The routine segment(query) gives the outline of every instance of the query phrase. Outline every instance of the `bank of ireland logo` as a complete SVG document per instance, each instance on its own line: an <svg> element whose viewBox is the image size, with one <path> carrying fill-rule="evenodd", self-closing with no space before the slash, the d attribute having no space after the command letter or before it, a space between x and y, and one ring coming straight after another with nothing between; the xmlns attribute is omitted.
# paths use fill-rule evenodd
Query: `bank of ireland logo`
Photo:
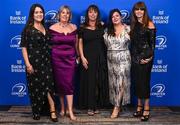
<svg viewBox="0 0 180 125"><path fill-rule="evenodd" d="M46 13L45 14L45 21L46 23L50 23L50 24L58 22L57 16L58 12L59 11L53 10L51 10Z"/></svg>
<svg viewBox="0 0 180 125"><path fill-rule="evenodd" d="M122 19L123 21L127 21L129 19L129 15L130 17L129 11L125 10L122 10L120 11L122 15Z"/></svg>
<svg viewBox="0 0 180 125"><path fill-rule="evenodd" d="M157 64L161 65L163 62L163 60L162 59L158 59L157 62Z"/></svg>
<svg viewBox="0 0 180 125"><path fill-rule="evenodd" d="M163 97L165 94L165 85L163 84L155 84L151 89L151 95L154 96L159 97Z"/></svg>
<svg viewBox="0 0 180 125"><path fill-rule="evenodd" d="M12 48L22 49L20 47L21 39L21 35L17 35L12 38L11 37L10 46Z"/></svg>
<svg viewBox="0 0 180 125"><path fill-rule="evenodd" d="M19 83L15 84L12 88L12 93L10 94L15 95L19 97L23 97L28 94L24 91L26 91L26 85L22 83Z"/></svg>
<svg viewBox="0 0 180 125"><path fill-rule="evenodd" d="M15 25L18 24L26 24L26 16L22 15L22 12L19 10L15 10L15 15L10 15L9 19L9 23L14 25L15 23Z"/></svg>
<svg viewBox="0 0 180 125"><path fill-rule="evenodd" d="M158 10L158 15L156 15L152 16L152 19L155 24L168 24L169 23L170 15L165 13L165 10Z"/></svg>
<svg viewBox="0 0 180 125"><path fill-rule="evenodd" d="M167 40L166 36L162 35L160 35L156 37L156 47L158 50L162 50L166 48L167 48Z"/></svg>

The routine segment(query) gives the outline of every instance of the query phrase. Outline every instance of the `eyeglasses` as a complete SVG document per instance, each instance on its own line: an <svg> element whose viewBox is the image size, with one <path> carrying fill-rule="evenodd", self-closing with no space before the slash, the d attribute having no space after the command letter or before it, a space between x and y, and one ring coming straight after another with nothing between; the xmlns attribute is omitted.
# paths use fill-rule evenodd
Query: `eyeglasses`
<svg viewBox="0 0 180 125"><path fill-rule="evenodd" d="M135 8L135 10L145 10L145 8L143 7L139 7Z"/></svg>

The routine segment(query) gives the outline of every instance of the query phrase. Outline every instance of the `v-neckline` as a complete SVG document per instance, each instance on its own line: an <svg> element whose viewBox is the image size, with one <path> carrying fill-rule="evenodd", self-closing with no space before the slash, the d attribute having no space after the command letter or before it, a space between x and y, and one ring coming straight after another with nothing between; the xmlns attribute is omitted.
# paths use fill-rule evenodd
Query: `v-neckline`
<svg viewBox="0 0 180 125"><path fill-rule="evenodd" d="M118 38L119 37L120 37L120 39L123 34L125 30L124 28L122 31L120 31L122 32L117 35L114 36Z"/></svg>
<svg viewBox="0 0 180 125"><path fill-rule="evenodd" d="M117 35L114 36L118 38L122 36L125 31L125 26L122 31L120 31L122 32Z"/></svg>
<svg viewBox="0 0 180 125"><path fill-rule="evenodd" d="M40 33L44 35L42 36L46 36L46 29L44 27L45 32L44 33L38 29L33 26L33 28L39 32Z"/></svg>

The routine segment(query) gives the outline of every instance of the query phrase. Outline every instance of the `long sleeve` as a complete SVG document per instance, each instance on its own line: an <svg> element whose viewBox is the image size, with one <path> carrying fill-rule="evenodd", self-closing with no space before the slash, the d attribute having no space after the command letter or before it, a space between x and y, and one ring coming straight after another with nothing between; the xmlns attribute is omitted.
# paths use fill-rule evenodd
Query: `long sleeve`
<svg viewBox="0 0 180 125"><path fill-rule="evenodd" d="M149 39L151 47L151 48L153 52L153 56L154 54L155 47L156 37L156 29L150 29L150 35L149 33L150 41Z"/></svg>
<svg viewBox="0 0 180 125"><path fill-rule="evenodd" d="M130 49L132 61L139 64L141 59L142 59L142 58L137 49L137 45L133 42L135 41L131 41L131 48Z"/></svg>

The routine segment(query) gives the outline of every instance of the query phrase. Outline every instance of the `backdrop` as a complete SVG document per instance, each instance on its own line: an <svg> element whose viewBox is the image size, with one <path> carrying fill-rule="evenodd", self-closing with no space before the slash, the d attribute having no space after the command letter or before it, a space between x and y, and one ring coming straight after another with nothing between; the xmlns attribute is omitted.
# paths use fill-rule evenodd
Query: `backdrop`
<svg viewBox="0 0 180 125"><path fill-rule="evenodd" d="M100 8L102 20L106 22L107 17L110 10L114 8L119 8L122 12L124 21L127 23L129 22L128 18L134 3L138 1L135 0L7 0L0 3L0 13L1 17L0 22L0 52L1 56L0 63L0 105L29 105L29 99L26 85L25 72L25 67L24 63L19 46L21 38L20 34L27 20L30 6L34 3L39 3L43 5L45 9L46 13L45 17L47 26L48 26L57 21L56 16L57 11L61 5L68 5L72 8L73 16L72 22L78 25L84 21L84 17L85 11L90 4L96 4ZM178 36L179 36L180 32L177 27L180 27L179 14L176 10L179 10L179 4L174 0L169 1L161 0L144 0L148 8L150 16L155 24L157 28L156 46L154 63L152 71L151 88L151 105L162 106L180 106L180 83L179 85L180 79L180 65L180 44Z"/></svg>

